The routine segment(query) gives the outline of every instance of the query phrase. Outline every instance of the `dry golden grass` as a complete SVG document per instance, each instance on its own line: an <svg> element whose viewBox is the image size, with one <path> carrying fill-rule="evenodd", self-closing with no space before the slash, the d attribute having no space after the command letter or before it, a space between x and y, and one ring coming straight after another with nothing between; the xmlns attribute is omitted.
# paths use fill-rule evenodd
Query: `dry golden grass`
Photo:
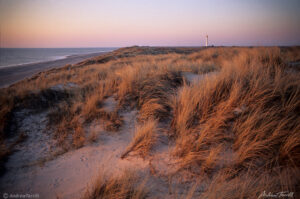
<svg viewBox="0 0 300 199"><path fill-rule="evenodd" d="M145 185L146 181L141 181L137 175L137 174L129 170L125 170L121 175L114 175L109 177L102 172L101 172L92 186L90 190L89 188L81 199L141 199L146 198L147 194L147 189L146 191Z"/></svg>
<svg viewBox="0 0 300 199"><path fill-rule="evenodd" d="M121 157L122 159L129 155L130 152L137 152L141 157L145 158L150 152L157 139L157 121L153 120L149 120L144 123L136 126L134 137L132 141L126 149L124 153L123 153Z"/></svg>
<svg viewBox="0 0 300 199"><path fill-rule="evenodd" d="M203 194L208 198L255 198L264 190L277 190L281 191L283 187L290 191L296 191L297 181L295 176L299 174L299 152L300 143L297 135L300 131L300 117L299 113L300 107L300 83L299 74L293 74L285 72L286 66L279 56L279 52L275 48L275 51L266 51L255 54L242 54L233 61L235 65L224 67L217 76L192 85L185 85L179 95L175 98L173 107L174 113L170 135L176 139L176 147L175 154L181 158L181 169L190 170L195 176L206 174L210 177L217 176L223 180L214 182L211 189ZM285 168L289 170L289 174L283 174ZM216 189L221 189L218 195ZM285 175L284 180L279 177ZM222 195L228 191L228 195ZM261 180L267 178L269 180Z"/></svg>
<svg viewBox="0 0 300 199"><path fill-rule="evenodd" d="M5 145L6 139L13 133L10 126L14 124L13 112L22 109L47 110L52 107L48 114L49 128L53 133L53 137L58 140L58 145L68 150L83 146L86 142L85 127L93 121L102 122L106 131L118 131L123 125L122 111L136 108L138 112L138 123L133 140L124 153L123 158L133 150L143 157L148 155L157 138L157 124L162 123L168 127L170 141L175 143L174 158L179 158L179 165L178 175L182 171L191 173L194 179L205 176L208 184L200 197L207 198L257 198L262 191L295 191L299 185L300 127L300 81L299 76L300 47L257 47L249 48L245 47L187 48L163 48L133 47L121 49L82 63L44 72L0 91L0 144ZM189 82L184 76L184 71L202 75L213 71L216 73L198 82ZM113 95L119 104L113 112L106 112L103 107L106 99ZM102 198L97 194L107 188L107 181L103 182L89 198ZM65 89L52 89L58 85L63 85ZM67 85L71 82L77 86L71 88ZM193 188L187 197L193 197Z"/></svg>

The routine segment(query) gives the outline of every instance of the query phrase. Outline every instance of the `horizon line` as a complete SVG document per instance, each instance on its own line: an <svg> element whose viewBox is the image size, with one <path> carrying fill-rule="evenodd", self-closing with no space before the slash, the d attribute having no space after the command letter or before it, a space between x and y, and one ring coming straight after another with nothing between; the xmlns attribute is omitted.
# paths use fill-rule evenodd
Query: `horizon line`
<svg viewBox="0 0 300 199"><path fill-rule="evenodd" d="M186 47L186 48L190 47L195 48L206 47L205 45L130 45L126 46L101 46L95 47L89 46L85 46L79 47L81 46L75 47L0 47L0 49L62 49L87 48L115 48L120 49L118 48L137 47ZM206 46L209 47L300 47L300 44L295 44L297 45L212 45Z"/></svg>

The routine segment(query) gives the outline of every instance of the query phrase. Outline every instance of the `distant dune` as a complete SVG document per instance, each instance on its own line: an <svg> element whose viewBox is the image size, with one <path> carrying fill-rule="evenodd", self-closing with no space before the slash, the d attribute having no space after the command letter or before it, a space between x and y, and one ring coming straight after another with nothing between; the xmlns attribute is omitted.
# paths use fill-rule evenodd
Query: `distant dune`
<svg viewBox="0 0 300 199"><path fill-rule="evenodd" d="M98 198L207 198L211 199L230 198L264 198L270 191L274 194L284 191L287 197L297 198L300 179L300 136L300 47L210 47L206 48L128 47L87 59L79 58L11 69L1 70L1 85L15 83L9 87L0 89L0 129L1 141L0 167L1 171L0 190L6 193L22 193L39 194L39 198L81 198L85 199ZM12 82L25 77L29 77L16 83ZM18 71L18 75L11 74L12 71Z"/></svg>

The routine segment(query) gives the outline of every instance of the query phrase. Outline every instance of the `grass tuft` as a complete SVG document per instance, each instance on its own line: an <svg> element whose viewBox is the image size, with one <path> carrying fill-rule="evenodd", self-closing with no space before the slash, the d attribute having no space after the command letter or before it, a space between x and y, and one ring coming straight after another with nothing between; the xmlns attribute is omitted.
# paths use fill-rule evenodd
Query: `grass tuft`
<svg viewBox="0 0 300 199"><path fill-rule="evenodd" d="M149 120L144 123L136 126L134 137L132 141L121 156L122 159L127 157L130 153L134 151L138 153L141 157L145 158L150 152L157 139L157 121L155 120Z"/></svg>

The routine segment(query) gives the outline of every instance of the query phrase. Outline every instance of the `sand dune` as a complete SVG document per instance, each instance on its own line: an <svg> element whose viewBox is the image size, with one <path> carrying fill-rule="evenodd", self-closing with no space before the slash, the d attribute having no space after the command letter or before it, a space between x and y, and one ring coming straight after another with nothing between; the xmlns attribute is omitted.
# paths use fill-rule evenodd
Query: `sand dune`
<svg viewBox="0 0 300 199"><path fill-rule="evenodd" d="M273 47L258 47L172 48L128 47L95 57L76 64L45 71L0 90L1 173L0 190L6 193L20 193L39 194L40 198L176 198L257 198L266 191L278 192L284 191L296 198L299 179L299 138L300 78L299 71L300 49L296 47L285 48Z"/></svg>

